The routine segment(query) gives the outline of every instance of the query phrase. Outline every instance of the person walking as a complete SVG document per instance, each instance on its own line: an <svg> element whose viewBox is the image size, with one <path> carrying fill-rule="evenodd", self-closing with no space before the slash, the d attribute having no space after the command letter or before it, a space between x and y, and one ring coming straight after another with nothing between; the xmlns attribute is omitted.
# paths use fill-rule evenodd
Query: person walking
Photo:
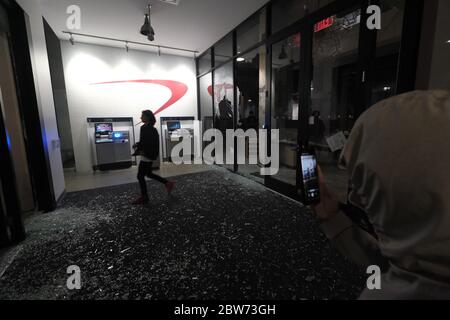
<svg viewBox="0 0 450 320"><path fill-rule="evenodd" d="M160 143L159 134L156 128L154 127L156 123L156 119L152 111L148 110L142 112L141 121L145 124L141 127L140 136L140 141L134 146L135 150L134 156L141 156L141 160L139 164L137 180L139 181L141 192L141 197L136 200L131 204L136 205L141 205L148 204L149 200L146 181L146 177L157 181L165 185L166 190L169 196L175 187L175 183L167 180L157 175L152 172L153 162L159 157Z"/></svg>

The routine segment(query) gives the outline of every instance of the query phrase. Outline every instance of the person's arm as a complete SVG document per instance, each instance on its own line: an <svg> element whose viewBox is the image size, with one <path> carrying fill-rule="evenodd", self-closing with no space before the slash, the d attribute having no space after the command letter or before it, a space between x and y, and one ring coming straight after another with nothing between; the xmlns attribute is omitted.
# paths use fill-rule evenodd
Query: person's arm
<svg viewBox="0 0 450 320"><path fill-rule="evenodd" d="M356 225L342 211L340 205L328 188L325 182L323 175L319 167L319 175L321 198L321 202L312 208L321 222L321 229L330 240L339 252L357 264L366 267L370 265L377 265L382 266L385 264L385 260L382 256L379 249L377 240L373 236Z"/></svg>
<svg viewBox="0 0 450 320"><path fill-rule="evenodd" d="M143 146L145 145L146 137L146 133L145 128L143 125L140 129L140 141L136 143L135 148L136 146L136 151L139 152L143 151Z"/></svg>

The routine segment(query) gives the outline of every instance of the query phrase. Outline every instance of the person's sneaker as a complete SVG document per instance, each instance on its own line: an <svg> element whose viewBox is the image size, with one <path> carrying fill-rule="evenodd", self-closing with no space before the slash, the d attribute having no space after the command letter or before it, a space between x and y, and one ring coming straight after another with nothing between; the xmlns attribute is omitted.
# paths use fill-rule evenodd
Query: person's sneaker
<svg viewBox="0 0 450 320"><path fill-rule="evenodd" d="M139 198L133 202L132 201L132 205L144 205L149 203L149 200L143 197L141 197Z"/></svg>
<svg viewBox="0 0 450 320"><path fill-rule="evenodd" d="M167 182L165 185L166 190L169 195L171 194L175 186L175 183L173 182Z"/></svg>

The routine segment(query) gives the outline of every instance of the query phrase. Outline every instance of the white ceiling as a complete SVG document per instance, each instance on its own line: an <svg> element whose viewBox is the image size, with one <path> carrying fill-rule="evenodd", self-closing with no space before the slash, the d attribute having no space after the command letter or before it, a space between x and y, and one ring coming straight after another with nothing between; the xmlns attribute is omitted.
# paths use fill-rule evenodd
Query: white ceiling
<svg viewBox="0 0 450 320"><path fill-rule="evenodd" d="M76 32L126 40L187 49L203 52L270 0L181 0L179 6L163 3L157 0L40 0L44 17L61 39L69 39L68 35L61 33L67 31L66 22L69 16L66 12L68 6L76 4L81 7L81 30ZM152 24L156 34L154 42L150 42L143 36L139 32L144 20L144 15L149 1L152 5ZM124 47L124 44L107 41L74 36L75 42L91 43L112 46ZM129 45L130 49L146 50L155 51L153 48L134 45ZM165 51L171 54L183 54L179 52Z"/></svg>

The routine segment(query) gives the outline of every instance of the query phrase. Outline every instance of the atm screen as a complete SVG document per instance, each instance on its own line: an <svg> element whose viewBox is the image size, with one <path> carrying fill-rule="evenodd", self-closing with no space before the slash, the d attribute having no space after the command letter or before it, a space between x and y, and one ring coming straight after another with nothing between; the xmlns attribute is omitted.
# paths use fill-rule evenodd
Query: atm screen
<svg viewBox="0 0 450 320"><path fill-rule="evenodd" d="M111 123L98 123L96 124L95 125L95 132L97 133L101 133L112 132L113 130L113 124Z"/></svg>
<svg viewBox="0 0 450 320"><path fill-rule="evenodd" d="M167 123L168 131L175 131L181 129L181 123L179 122L169 122Z"/></svg>

